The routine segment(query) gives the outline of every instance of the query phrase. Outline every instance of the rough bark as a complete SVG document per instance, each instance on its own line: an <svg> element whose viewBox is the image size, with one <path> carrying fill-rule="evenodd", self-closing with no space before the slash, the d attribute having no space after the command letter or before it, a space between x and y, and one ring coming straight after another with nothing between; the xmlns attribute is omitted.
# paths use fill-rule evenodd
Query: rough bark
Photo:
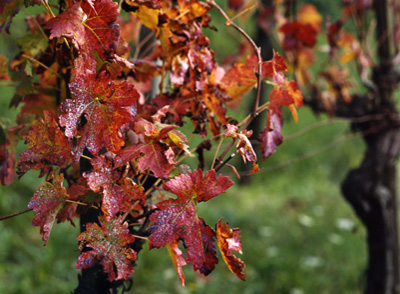
<svg viewBox="0 0 400 294"><path fill-rule="evenodd" d="M366 294L380 293L389 294L399 293L398 262L397 206L396 191L396 163L400 146L400 131L398 127L394 127L384 132L370 136L366 139L367 147L363 162L359 168L350 171L342 186L342 190L344 195L366 227L368 238L368 261Z"/></svg>
<svg viewBox="0 0 400 294"><path fill-rule="evenodd" d="M361 95L354 95L351 104L337 103L334 115L338 117L344 117L359 118L356 123L351 124L353 129L361 131L367 148L362 162L359 168L350 171L342 185L343 194L365 226L367 231L368 253L368 263L365 294L400 294L399 267L398 216L397 205L397 171L396 164L399 158L400 142L400 130L399 113L396 106L394 91L397 87L400 79L398 74L394 69L393 61L394 57L388 21L388 5L387 0L375 0L373 4L377 24L376 33L376 39L378 44L377 57L378 62L372 73L372 85L368 84L369 93ZM304 101L317 112L325 112L324 106L312 96Z"/></svg>
<svg viewBox="0 0 400 294"><path fill-rule="evenodd" d="M388 31L387 0L381 1L375 0L374 7L377 23L377 38L381 44L378 49L379 65L374 69L373 82L375 86L373 101L374 106L372 111L363 115L380 115L381 120L367 121L356 126L364 132L364 137L367 147L362 164L359 168L350 171L342 186L342 190L344 195L366 227L368 246L368 258L367 281L365 294L400 294L399 271L397 209L397 171L396 164L399 158L400 142L400 128L398 118L398 113L394 99L393 91L397 86L396 75L391 60L392 56Z"/></svg>

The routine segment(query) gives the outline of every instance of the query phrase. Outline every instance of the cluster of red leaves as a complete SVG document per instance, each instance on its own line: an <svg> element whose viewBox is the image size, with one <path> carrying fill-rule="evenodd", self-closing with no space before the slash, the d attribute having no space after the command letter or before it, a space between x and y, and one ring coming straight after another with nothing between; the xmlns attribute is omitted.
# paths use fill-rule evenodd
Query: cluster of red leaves
<svg viewBox="0 0 400 294"><path fill-rule="evenodd" d="M363 81L368 81L370 69L374 62L370 55L370 48L366 48L365 40L358 41L354 34L344 31L344 26L348 18L354 18L352 22L357 23L356 29L361 30L367 19L366 14L371 7L371 1L344 1L341 18L334 22L328 15L324 29L322 25L322 17L315 6L308 4L302 6L292 14L288 13L289 7L284 3L264 8L263 18L257 21L268 33L273 34L273 27L279 27L275 33L285 53L283 56L293 72L300 89L306 88L317 102L322 107L330 114L334 114L339 103L350 103L352 99L351 89L353 85L348 64L352 61L359 71ZM324 37L327 42L326 46L319 47L329 49L329 54L327 58L332 64L328 67L324 62L320 68L316 68L316 52L315 47L317 40L323 43ZM273 137L277 145L282 141L278 125L281 119L270 114L272 123L278 131ZM359 37L363 35L362 31L358 33ZM323 50L318 50L321 57ZM298 87L293 85L292 89Z"/></svg>
<svg viewBox="0 0 400 294"><path fill-rule="evenodd" d="M202 170L197 170L188 174L182 174L163 184L163 189L176 195L176 199L171 198L162 201L156 204L158 210L150 216L150 220L154 223L150 230L149 244L150 248L157 248L171 244L176 247L177 241L182 241L184 246L187 250L186 262L193 263L193 269L207 275L215 268L215 264L218 263L215 246L215 233L198 215L196 209L197 202L205 202L218 195L225 192L233 183L227 177L220 175L216 179L214 170L207 171L203 179ZM180 271L180 262L176 261L178 274ZM181 259L180 255L173 254L174 259ZM180 278L183 285L184 283L183 274Z"/></svg>
<svg viewBox="0 0 400 294"><path fill-rule="evenodd" d="M297 121L296 107L301 107L302 97L294 81L288 81L283 74L287 69L284 59L276 52L272 60L263 62L254 55L248 56L246 63L237 63L228 68L219 66L202 29L210 27L212 2L179 0L139 1L124 0L121 7L129 13L129 17L121 18L117 3L110 0L92 0L78 1L68 0L57 16L45 2L40 2L47 10L45 14L27 18L28 34L19 40L22 53L9 63L13 74L9 73L6 59L0 55L0 80L17 82L16 93L11 103L12 107L22 104L17 127L1 130L0 153L0 178L2 184L10 184L15 176L13 148L20 138L24 139L28 147L17 160L17 171L20 176L32 169L40 170L40 177L47 175L45 184L39 186L27 206L36 212L32 224L39 227L46 245L54 222L72 221L94 207L99 213L98 222L86 224L86 231L78 235L79 247L82 252L76 264L76 268L89 268L99 261L110 280L125 279L133 272L133 261L137 258L132 243L148 236L150 248L167 247L182 284L184 284L183 265L192 262L194 270L206 275L210 273L218 262L216 244L231 271L244 281L244 262L232 255L232 251L241 252L239 229L228 229L227 223L218 222L214 230L198 216L197 205L225 192L233 183L225 176L217 175L214 169L203 172L200 168L192 172L180 162L187 156L192 156L186 135L178 130L186 118L193 126L193 132L208 140L209 131L215 137L228 137L236 142L236 150L244 160L253 162L253 172L258 170L257 157L249 138L253 131L239 128L241 124L226 115L228 105L237 105L250 90L258 86L258 76L274 85L269 102L266 126L261 136L263 159L272 154L281 141L282 107L288 105ZM38 1L3 1L0 6L0 31L5 26L7 31L13 17L23 4L34 5ZM138 32L143 24L156 42L141 42ZM159 94L152 94L154 78L159 78ZM301 34L291 33L297 39L308 45ZM244 3L231 1L231 5L235 10ZM167 198L168 193L174 194L176 198Z"/></svg>

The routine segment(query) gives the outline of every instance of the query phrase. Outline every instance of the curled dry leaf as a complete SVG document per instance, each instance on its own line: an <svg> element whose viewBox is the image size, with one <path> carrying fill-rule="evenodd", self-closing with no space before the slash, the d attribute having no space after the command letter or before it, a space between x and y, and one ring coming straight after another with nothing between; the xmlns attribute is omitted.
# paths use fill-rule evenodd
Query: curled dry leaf
<svg viewBox="0 0 400 294"><path fill-rule="evenodd" d="M184 258L183 253L179 248L178 246L178 242L173 242L166 245L167 248L170 256L175 268L179 278L182 286L184 287L185 285L185 279L184 274L181 267L187 264Z"/></svg>
<svg viewBox="0 0 400 294"><path fill-rule="evenodd" d="M224 260L231 272L235 274L239 279L245 280L245 274L243 270L246 264L243 261L232 254L232 251L237 251L242 254L240 238L240 229L231 229L228 227L228 223L223 223L221 218L216 225L216 234L217 244L220 250L222 256Z"/></svg>

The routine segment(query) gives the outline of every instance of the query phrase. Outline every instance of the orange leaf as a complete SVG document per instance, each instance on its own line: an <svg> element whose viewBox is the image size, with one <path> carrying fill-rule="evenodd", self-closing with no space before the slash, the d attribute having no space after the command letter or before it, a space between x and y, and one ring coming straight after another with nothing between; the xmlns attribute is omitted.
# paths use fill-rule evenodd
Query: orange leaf
<svg viewBox="0 0 400 294"><path fill-rule="evenodd" d="M235 63L233 68L229 69L224 76L221 81L226 87L227 94L234 99L229 103L233 103L240 99L246 94L256 85L257 81L256 72L257 64L254 60L255 56L248 56L246 64Z"/></svg>
<svg viewBox="0 0 400 294"><path fill-rule="evenodd" d="M159 15L160 11L158 9L154 9L147 7L143 5L139 5L137 12L132 13L137 16L141 23L147 27L152 30L157 30L158 26Z"/></svg>
<svg viewBox="0 0 400 294"><path fill-rule="evenodd" d="M223 101L216 96L215 93L209 92L205 93L204 94L204 101L209 110L213 112L214 114L222 124L226 124L228 123L226 115L226 110L223 106Z"/></svg>
<svg viewBox="0 0 400 294"><path fill-rule="evenodd" d="M320 31L322 21L322 17L315 6L310 4L306 4L308 5L303 5L300 9L298 15L298 21L303 24L309 24L313 26L316 31Z"/></svg>
<svg viewBox="0 0 400 294"><path fill-rule="evenodd" d="M166 246L168 250L170 256L178 275L182 286L184 287L185 285L185 278L181 267L187 264L185 260L182 252L178 247L178 242L175 241L170 243Z"/></svg>
<svg viewBox="0 0 400 294"><path fill-rule="evenodd" d="M222 217L216 225L216 230L217 244L224 260L231 272L235 274L239 279L245 280L245 275L243 271L245 264L242 260L233 255L231 251L233 250L242 253L241 249L240 234L240 229L231 229L228 227L228 223L222 223Z"/></svg>
<svg viewBox="0 0 400 294"><path fill-rule="evenodd" d="M2 54L0 54L0 80L9 80L11 79L8 73L8 61L6 57Z"/></svg>

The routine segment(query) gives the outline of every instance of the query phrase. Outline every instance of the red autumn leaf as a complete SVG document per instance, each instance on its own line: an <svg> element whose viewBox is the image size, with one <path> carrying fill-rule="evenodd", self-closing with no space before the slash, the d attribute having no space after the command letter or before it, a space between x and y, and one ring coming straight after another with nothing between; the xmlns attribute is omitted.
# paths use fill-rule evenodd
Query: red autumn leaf
<svg viewBox="0 0 400 294"><path fill-rule="evenodd" d="M200 48L201 46L208 45L209 40L204 38L196 39L197 43L193 43L193 48L190 48L187 53L188 61L191 69L200 72L208 72L210 73L217 69L218 67L214 58L214 52L209 49L211 48L206 47ZM198 87L200 86L195 86Z"/></svg>
<svg viewBox="0 0 400 294"><path fill-rule="evenodd" d="M269 108L272 112L276 112L280 111L280 108L284 106L289 106L292 113L292 115L296 122L298 120L296 108L294 107L301 107L303 104L303 99L302 95L300 91L297 87L297 83L294 81L287 82L285 79L281 86L275 87L273 91L269 94L269 101L270 103Z"/></svg>
<svg viewBox="0 0 400 294"><path fill-rule="evenodd" d="M187 249L187 254L186 261L193 264L194 270L198 270L205 275L209 274L214 268L218 261L216 255L214 242L215 234L211 228L197 215L196 206L198 202L206 201L224 192L233 184L227 177L220 175L216 179L214 170L208 171L204 177L201 170L196 170L188 174L182 174L170 180L162 186L165 190L176 195L177 199L172 198L160 202L156 204L158 210L151 215L150 220L155 223L150 230L149 244L150 248L158 248L182 240L184 245Z"/></svg>
<svg viewBox="0 0 400 294"><path fill-rule="evenodd" d="M286 64L284 60L278 53L274 52L273 58L270 60L263 63L262 72L263 77L266 78L271 78L275 76L279 73L286 72L288 69Z"/></svg>
<svg viewBox="0 0 400 294"><path fill-rule="evenodd" d="M164 106L169 105L168 114L173 116L174 122L178 125L182 125L183 123L183 119L182 119L187 113L190 107L190 105L189 101L185 100L184 97L179 96L177 97L172 97L165 95L162 95L155 97L153 101L155 105L159 108L161 108Z"/></svg>
<svg viewBox="0 0 400 294"><path fill-rule="evenodd" d="M15 167L15 144L13 139L7 137L12 137L12 135L6 133L3 127L0 122L0 185L12 185L13 181L16 176Z"/></svg>
<svg viewBox="0 0 400 294"><path fill-rule="evenodd" d="M23 122L29 120L30 117L38 118L43 116L44 109L56 112L56 104L53 97L40 93L37 94L31 94L23 96L22 101L23 105L19 114L17 117L17 121Z"/></svg>
<svg viewBox="0 0 400 294"><path fill-rule="evenodd" d="M43 236L44 246L46 245L56 216L60 209L62 205L68 197L67 191L63 186L63 174L54 176L54 184L47 182L39 186L37 191L35 192L28 205L28 208L32 209L36 212L32 224L35 226L40 226L40 232Z"/></svg>
<svg viewBox="0 0 400 294"><path fill-rule="evenodd" d="M236 63L235 62L234 67L228 70L222 79L221 83L226 87L226 92L234 99L228 103L234 102L241 98L248 92L257 85L257 80L256 73L258 69L258 61L256 56L252 55L247 57L246 64ZM264 79L274 77L279 76L283 79L283 72L287 71L288 69L284 60L278 53L274 53L273 57L270 61L262 62L262 73L261 78Z"/></svg>
<svg viewBox="0 0 400 294"><path fill-rule="evenodd" d="M229 178L225 176L219 175L217 179L215 176L215 170L211 170L207 171L203 179L202 170L196 170L191 173L187 174L183 174L172 179L167 182L162 187L167 191L177 195L178 199L184 199L190 197L200 202L204 201L205 202L214 197L222 193L225 193L227 189L233 185L233 182L229 180Z"/></svg>
<svg viewBox="0 0 400 294"><path fill-rule="evenodd" d="M101 148L105 147L109 151L117 153L124 144L122 137L118 134L120 127L129 122L132 121L135 108L135 103L138 99L139 95L133 85L126 82L115 84L104 71L97 75L89 73L75 77L74 81L69 84L71 92L76 98L72 100L68 99L58 107L64 114L60 116L60 124L66 127L65 134L74 144L74 162L78 160L85 147L96 156Z"/></svg>
<svg viewBox="0 0 400 294"><path fill-rule="evenodd" d="M15 155L13 149L10 150L9 146L10 142L7 138L5 144L0 145L0 184L3 185L11 185L16 175L15 170Z"/></svg>
<svg viewBox="0 0 400 294"><path fill-rule="evenodd" d="M283 49L288 50L296 50L299 43L309 47L313 47L316 43L317 31L311 24L307 23L301 23L297 21L288 21L279 28L279 31L283 33L285 37L283 41Z"/></svg>
<svg viewBox="0 0 400 294"><path fill-rule="evenodd" d="M69 7L62 13L49 21L45 28L50 29L50 39L57 37L65 37L71 39L74 46L82 53L88 53L92 54L95 50L100 58L104 60L109 59L116 50L120 34L120 27L115 23L119 15L118 4L110 0L94 1L93 6L85 2L75 4Z"/></svg>
<svg viewBox="0 0 400 294"><path fill-rule="evenodd" d="M134 59L133 62L135 65L135 69L133 73L135 79L139 82L146 82L150 80L159 73L159 69L154 61L151 61L143 59Z"/></svg>
<svg viewBox="0 0 400 294"><path fill-rule="evenodd" d="M153 172L155 177L168 177L170 173L174 166L168 159L166 155L166 151L162 145L156 142L151 142L144 144L137 144L124 148L118 155L115 160L116 167L123 166L125 163L135 159L137 162L138 167L141 171L145 171L149 169Z"/></svg>
<svg viewBox="0 0 400 294"><path fill-rule="evenodd" d="M281 132L283 122L283 118L281 110L282 106L289 106L296 123L298 118L297 115L296 107L301 107L303 103L303 98L301 93L297 88L297 84L294 80L289 82L285 79L275 86L269 97L269 105L267 115L267 121L266 126L261 134L261 147L263 160L272 155L276 151L276 147L282 143L283 139Z"/></svg>
<svg viewBox="0 0 400 294"><path fill-rule="evenodd" d="M184 144L186 139L182 134L173 130L178 127L174 125L164 124L159 122L170 106L165 106L152 116L154 123L152 123L140 117L135 118L134 125L135 137L138 138L132 141L135 143L141 142L142 143L132 145L125 148L119 153L115 159L115 166L118 167L122 166L128 162L136 159L138 169L142 171L150 169L156 177L168 177L175 164L174 160L175 154L169 144L175 145L184 150L187 151L187 146ZM170 143L167 137L172 141Z"/></svg>
<svg viewBox="0 0 400 294"><path fill-rule="evenodd" d="M228 0L228 7L236 12L238 12L243 8L246 3L246 1L244 0Z"/></svg>
<svg viewBox="0 0 400 294"><path fill-rule="evenodd" d="M232 254L232 251L237 251L241 254L242 253L241 249L240 234L240 229L231 229L228 227L228 223L223 223L221 218L216 225L216 234L217 244L220 250L222 256L224 260L231 272L235 274L239 279L245 280L245 275L243 271L245 264L243 261Z"/></svg>
<svg viewBox="0 0 400 294"><path fill-rule="evenodd" d="M280 145L283 141L283 137L281 134L282 124L283 122L282 115L279 110L279 112L272 112L270 109L268 114L269 118L267 121L268 122L261 135L261 145L262 155L263 161L270 156L276 151L276 147Z"/></svg>
<svg viewBox="0 0 400 294"><path fill-rule="evenodd" d="M137 134L144 134L148 140L154 140L156 141L161 140L171 131L178 127L174 125L164 124L159 122L160 117L166 113L161 108L156 114L152 116L154 123L152 123L144 119L140 118L135 119L134 129ZM168 109L168 106L163 107Z"/></svg>
<svg viewBox="0 0 400 294"><path fill-rule="evenodd" d="M233 68L232 68L227 71L222 79L221 84L225 85L227 94L233 98L232 103L240 99L252 89L256 85L257 81L256 73L257 69L257 62L258 61L254 62L254 56L248 56L246 64L235 63Z"/></svg>
<svg viewBox="0 0 400 294"><path fill-rule="evenodd" d="M31 169L41 169L40 177L48 172L53 165L60 167L65 166L71 161L71 150L68 144L68 140L67 140L56 122L56 116L53 112L44 111L44 118L34 122L31 130L25 139L29 149L21 153L18 162L18 174L22 174Z"/></svg>
<svg viewBox="0 0 400 294"><path fill-rule="evenodd" d="M67 220L74 226L75 226L73 219L75 215L76 211L78 207L78 203L74 202L66 202L64 206L59 211L56 217L57 219L57 223L59 223L63 222ZM67 193L69 198L69 200L76 200L81 196L85 195L90 189L84 186L76 184L71 186L67 189Z"/></svg>
<svg viewBox="0 0 400 294"><path fill-rule="evenodd" d="M102 156L92 158L91 163L94 169L90 172L84 173L83 175L88 181L88 186L96 193L102 192L103 195L102 200L102 211L106 214L108 222L119 212L126 212L135 201L145 202L145 196L143 187L133 184L129 179L125 178L120 180L120 174L117 170L113 169L111 162L109 162Z"/></svg>
<svg viewBox="0 0 400 294"><path fill-rule="evenodd" d="M182 252L179 248L178 246L178 242L173 242L171 243L166 245L170 256L176 270L182 286L184 287L185 285L185 279L184 274L181 267L187 264L185 260Z"/></svg>
<svg viewBox="0 0 400 294"><path fill-rule="evenodd" d="M77 238L79 242L79 248L81 251L86 248L90 248L93 250L82 252L76 263L76 269L88 268L92 266L100 260L103 267L104 272L108 274L108 279L110 282L114 280L128 279L129 275L134 272L132 261L136 260L136 252L127 245L131 244L135 239L132 234L129 233L128 227L128 223L123 221L122 217L113 219L109 222L103 217L99 217L100 226L95 223L90 223L86 225L86 231L78 235ZM115 272L117 272L117 278L115 273Z"/></svg>

